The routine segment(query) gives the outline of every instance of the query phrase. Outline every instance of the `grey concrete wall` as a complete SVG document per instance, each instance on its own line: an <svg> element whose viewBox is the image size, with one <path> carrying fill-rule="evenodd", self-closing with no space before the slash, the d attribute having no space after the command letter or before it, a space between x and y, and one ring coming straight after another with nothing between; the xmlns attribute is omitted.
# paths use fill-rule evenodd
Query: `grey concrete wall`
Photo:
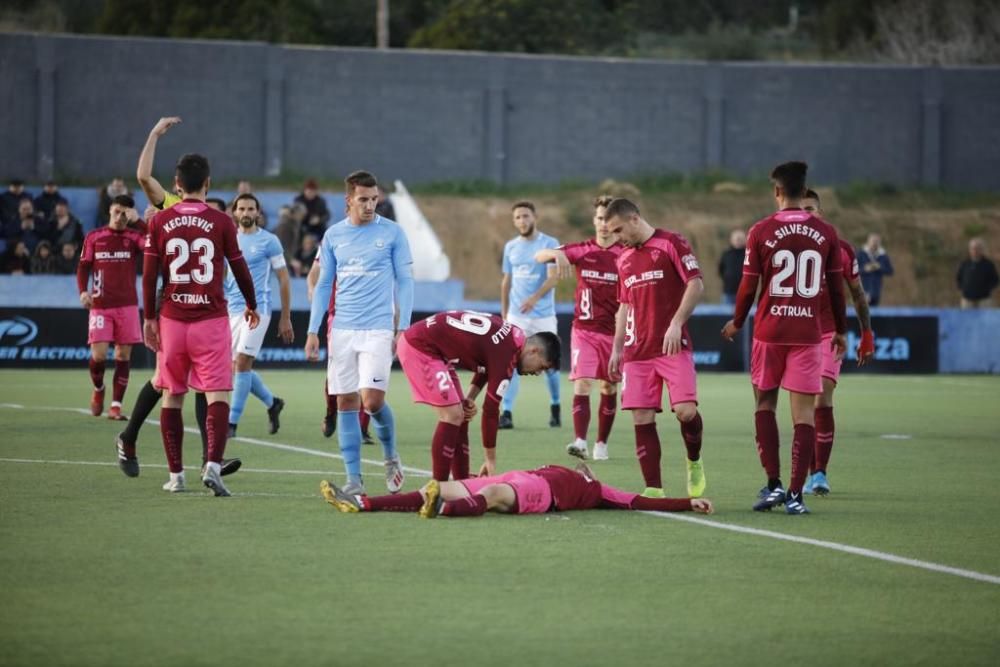
<svg viewBox="0 0 1000 667"><path fill-rule="evenodd" d="M215 176L226 179L292 173L338 177L358 167L373 170L384 179L401 178L409 182L480 179L509 184L626 177L640 173L689 172L719 167L746 176L761 176L776 162L797 157L809 161L817 183L865 181L975 189L1000 188L1000 68L930 68L811 64L659 62L604 59L294 47L248 43L0 34L0 77L4 84L0 107L0 178L97 177L134 173L136 158L150 126L162 115L181 115L186 121L161 143L160 169L185 151L200 151L211 157Z"/></svg>

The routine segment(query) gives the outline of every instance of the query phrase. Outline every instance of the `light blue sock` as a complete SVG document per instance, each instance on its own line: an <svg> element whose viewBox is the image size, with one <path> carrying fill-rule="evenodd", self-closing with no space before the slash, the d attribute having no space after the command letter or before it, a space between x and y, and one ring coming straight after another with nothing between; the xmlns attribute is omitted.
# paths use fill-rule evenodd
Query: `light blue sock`
<svg viewBox="0 0 1000 667"><path fill-rule="evenodd" d="M234 424L238 424L241 417L250 392L252 383L251 372L247 371L245 372L236 372L234 377L233 388L233 393L229 416L229 423Z"/></svg>
<svg viewBox="0 0 1000 667"><path fill-rule="evenodd" d="M551 405L560 405L560 374L558 370L554 369L545 372L546 377L546 381L550 395Z"/></svg>
<svg viewBox="0 0 1000 667"><path fill-rule="evenodd" d="M256 397L263 402L266 408L271 409L274 399L273 395L256 371L251 371L252 381L250 392Z"/></svg>
<svg viewBox="0 0 1000 667"><path fill-rule="evenodd" d="M512 376L508 387L502 399L502 410L504 411L513 412L513 405L519 390L520 380L520 374L515 370Z"/></svg>
<svg viewBox="0 0 1000 667"><path fill-rule="evenodd" d="M348 482L361 482L361 466L360 453L362 436L358 416L358 409L349 411L338 411L338 422L337 435L341 454L343 458L348 479Z"/></svg>
<svg viewBox="0 0 1000 667"><path fill-rule="evenodd" d="M375 432L382 445L385 459L388 460L397 458L394 415L388 403L383 403L382 407L378 412L370 413L374 426Z"/></svg>

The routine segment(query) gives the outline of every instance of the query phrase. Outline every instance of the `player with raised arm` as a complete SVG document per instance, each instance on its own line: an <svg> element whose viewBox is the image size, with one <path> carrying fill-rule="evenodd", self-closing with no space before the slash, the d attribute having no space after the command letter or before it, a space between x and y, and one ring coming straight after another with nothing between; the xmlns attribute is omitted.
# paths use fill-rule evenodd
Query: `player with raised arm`
<svg viewBox="0 0 1000 667"><path fill-rule="evenodd" d="M155 158L155 152L158 140L171 128L183 122L180 117L162 117L151 130L140 154L136 175L140 186L148 198L150 205L159 210L163 210L172 206L181 200L175 193L167 192L158 181L152 175L152 170Z"/></svg>
<svg viewBox="0 0 1000 667"><path fill-rule="evenodd" d="M637 205L623 197L608 203L605 216L610 229L626 247L618 259L619 297L614 343L609 364L610 377L622 381L622 409L632 411L636 440L636 453L646 485L645 496L663 497L660 462L661 448L655 420L656 413L662 412L662 389L666 382L671 409L679 423L686 450L688 496L699 497L704 493L706 482L703 462L701 457L703 424L698 408L695 367L692 342L686 324L704 290L699 265L691 247L683 236L666 230L654 228L642 218Z"/></svg>
<svg viewBox="0 0 1000 667"><path fill-rule="evenodd" d="M252 277L240 251L235 228L229 215L208 206L204 201L210 185L210 168L206 157L194 154L181 156L176 168L175 183L182 201L156 215L149 224L143 272L144 336L147 347L158 352L156 384L166 391L160 421L170 478L163 488L170 492L184 491L185 483L182 461L183 423L181 411L185 394L190 387L206 393L207 412L208 459L201 480L217 496L228 496L229 492L221 480L221 464L226 442L229 411L228 394L232 387L231 336L224 293L224 258L238 283L246 304L245 317L253 329L259 323ZM157 320L157 279L162 274L163 283L162 306Z"/></svg>
<svg viewBox="0 0 1000 667"><path fill-rule="evenodd" d="M518 201L512 207L513 224L519 235L505 244L502 261L501 304L501 316L518 327L528 336L543 331L557 334L557 321L555 313L555 287L559 278L556 265L538 263L534 257L539 250L556 248L559 244L556 239L537 230L535 205L528 201ZM561 427L560 388L559 368L554 368L546 373L546 382L550 396L550 427ZM513 428L512 413L520 382L519 374L515 372L502 402L503 408L499 423L501 429Z"/></svg>
<svg viewBox="0 0 1000 667"><path fill-rule="evenodd" d="M769 480L752 509L763 512L784 504L788 514L798 515L810 513L801 496L815 449L816 434L814 422L816 396L822 393L822 359L821 302L828 297L822 291L825 276L835 329L831 342L840 358L845 348L846 321L840 244L835 228L800 207L806 192L807 164L793 160L779 165L770 172L778 212L752 225L748 235L743 276L738 290L733 319L725 324L721 334L731 341L744 324L757 293L758 283L762 283L753 331L751 377L756 401L755 424L757 450ZM786 491L780 479L779 432L775 413L780 388L788 390L794 428L790 485Z"/></svg>
<svg viewBox="0 0 1000 667"><path fill-rule="evenodd" d="M400 362L410 384L414 401L432 406L439 418L432 442L432 474L435 480L446 481L450 473L455 480L469 477L469 456L467 430L463 435L462 428L476 413L475 399L485 386L486 391L481 428L485 460L480 472L491 476L496 470L495 452L500 403L514 371L531 376L558 366L560 359L560 341L554 333L539 332L526 339L522 330L498 316L457 310L439 313L414 324L400 338L397 350ZM468 396L464 395L455 368L476 371Z"/></svg>
<svg viewBox="0 0 1000 667"><path fill-rule="evenodd" d="M319 359L319 330L336 282L336 312L328 343L327 374L329 394L337 395L338 413L337 435L348 478L348 489L364 492L360 455L361 435L357 412L362 406L371 415L377 436L383 447L387 486L391 493L402 489L404 473L396 445L394 416L385 399L397 337L410 325L413 301L412 257L406 236L399 226L375 213L378 197L377 179L369 172L357 171L345 178L348 217L328 228L320 244L321 268L312 301L305 355L310 361Z"/></svg>
<svg viewBox="0 0 1000 667"><path fill-rule="evenodd" d="M573 417L575 440L566 447L569 454L586 460L588 456L587 434L591 417L590 394L593 381L599 382L600 399L598 427L593 454L595 460L608 460L607 442L617 410L617 386L607 373L614 338L615 316L619 306L617 261L624 248L610 231L605 215L606 208L613 198L603 194L595 199L593 221L596 236L592 239L536 252L535 259L540 262L556 262L558 266L573 265L576 273L575 309L571 333L571 364L570 379L574 382Z"/></svg>
<svg viewBox="0 0 1000 667"><path fill-rule="evenodd" d="M139 259L142 255L145 235L141 229L129 228L130 219L137 220L134 201L129 195L118 195L112 201L108 226L92 230L86 237L77 270L77 283L81 305L89 310L88 342L91 347L89 370L94 389L90 404L91 414L98 416L102 415L105 397L104 377L109 343L114 343L115 366L112 397L108 418L114 420L125 420L121 410L123 398L128 386L132 345L142 342L137 295L135 286Z"/></svg>
<svg viewBox="0 0 1000 667"><path fill-rule="evenodd" d="M517 470L498 475L455 481L432 480L418 491L390 496L372 497L348 493L325 479L321 484L321 493L326 501L340 511L346 513L385 511L418 513L422 518L480 516L489 511L505 514L538 514L553 511L604 509L671 512L691 511L706 514L713 513L713 502L704 498L649 498L601 483L586 464L580 463L575 470L553 464L532 470Z"/></svg>
<svg viewBox="0 0 1000 667"><path fill-rule="evenodd" d="M822 393L816 396L815 418L816 443L811 474L802 491L808 494L825 495L831 492L826 473L832 451L835 429L833 407L833 395L838 383L842 360L835 352L832 345L832 339L835 332L835 325L829 298L820 298L822 342ZM844 279L851 294L861 331L861 339L857 352L857 365L864 366L874 354L874 335L872 330L869 306L860 281L859 268L852 245L841 238L839 242ZM801 203L803 210L823 219L819 194L810 188Z"/></svg>
<svg viewBox="0 0 1000 667"><path fill-rule="evenodd" d="M275 235L259 227L260 203L252 193L245 193L237 196L233 203L233 214L238 227L237 240L253 279L260 324L252 330L243 316L245 303L232 272L226 276L225 286L233 348L234 379L232 404L230 408L228 437L235 437L239 421L250 392L266 406L269 423L269 434L276 434L280 426L279 417L285 401L273 395L253 367L254 360L261 350L270 320L270 282L272 271L278 278L281 302L281 311L278 330L279 339L289 344L295 338L290 316L290 284L283 251L279 240Z"/></svg>

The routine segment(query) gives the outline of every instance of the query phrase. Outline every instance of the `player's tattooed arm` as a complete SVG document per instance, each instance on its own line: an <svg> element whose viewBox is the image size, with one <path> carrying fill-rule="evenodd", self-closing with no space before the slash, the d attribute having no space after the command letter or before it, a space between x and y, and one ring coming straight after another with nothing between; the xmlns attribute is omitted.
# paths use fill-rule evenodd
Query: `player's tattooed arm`
<svg viewBox="0 0 1000 667"><path fill-rule="evenodd" d="M847 281L861 329L861 338L856 353L858 366L863 366L871 360L874 354L874 335L872 329L869 304L859 279Z"/></svg>

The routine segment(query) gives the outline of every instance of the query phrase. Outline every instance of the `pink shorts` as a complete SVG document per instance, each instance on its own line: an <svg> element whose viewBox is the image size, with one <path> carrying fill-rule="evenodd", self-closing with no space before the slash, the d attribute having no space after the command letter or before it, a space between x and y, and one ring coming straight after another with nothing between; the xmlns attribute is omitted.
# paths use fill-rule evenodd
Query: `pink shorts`
<svg viewBox="0 0 1000 667"><path fill-rule="evenodd" d="M552 495L550 486L546 480L538 476L522 471L510 471L500 475L459 480L471 494L475 495L484 487L494 484L506 484L513 487L517 501L516 514L544 513L548 512L552 505Z"/></svg>
<svg viewBox="0 0 1000 667"><path fill-rule="evenodd" d="M571 364L570 381L582 378L609 381L608 368L613 342L613 336L584 330L580 330L574 327L571 332Z"/></svg>
<svg viewBox="0 0 1000 667"><path fill-rule="evenodd" d="M161 350L157 357L157 370L156 385L172 394L185 394L189 387L201 392L216 391L230 391L232 386L231 334L228 317L224 316L207 320L187 321L174 320L161 316L159 320Z"/></svg>
<svg viewBox="0 0 1000 667"><path fill-rule="evenodd" d="M399 339L397 345L397 355L403 370L409 382L414 402L427 404L440 407L461 403L463 395L457 375L452 367L445 361L422 352L413 347L403 334Z"/></svg>
<svg viewBox="0 0 1000 667"><path fill-rule="evenodd" d="M121 345L133 345L143 342L138 307L133 305L113 308L97 309L91 309L89 316L88 337L88 344L111 342Z"/></svg>
<svg viewBox="0 0 1000 667"><path fill-rule="evenodd" d="M689 402L697 402L696 377L694 357L690 349L674 355L664 355L652 359L626 362L623 366L622 381L622 409L654 409L658 412L662 411L662 385L666 381L671 408L678 403Z"/></svg>
<svg viewBox="0 0 1000 667"><path fill-rule="evenodd" d="M767 391L780 387L789 391L806 394L822 394L822 359L821 344L807 345L786 345L767 343L754 339L752 344L751 363L751 378L753 386L760 390Z"/></svg>
<svg viewBox="0 0 1000 667"><path fill-rule="evenodd" d="M835 332L830 332L823 334L821 346L822 364L822 377L831 379L834 383L838 382L843 359L837 359L836 351L832 346L832 342Z"/></svg>

